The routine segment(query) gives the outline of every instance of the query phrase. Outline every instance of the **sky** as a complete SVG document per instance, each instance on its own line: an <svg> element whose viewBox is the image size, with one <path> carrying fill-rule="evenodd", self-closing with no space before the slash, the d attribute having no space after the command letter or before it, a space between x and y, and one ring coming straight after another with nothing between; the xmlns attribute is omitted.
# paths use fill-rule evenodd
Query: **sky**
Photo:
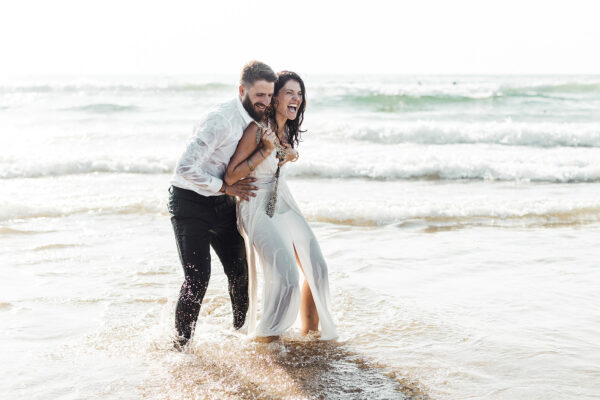
<svg viewBox="0 0 600 400"><path fill-rule="evenodd" d="M256 59L266 62L275 70L288 69L304 73L372 73L424 74L441 73L455 74L580 73L600 73L600 2L593 0L545 1L529 0L477 1L457 0L369 1L306 0L302 1L202 0L191 1L115 0L16 0L2 2L0 6L0 75L97 74L176 74L235 73L249 60Z"/></svg>

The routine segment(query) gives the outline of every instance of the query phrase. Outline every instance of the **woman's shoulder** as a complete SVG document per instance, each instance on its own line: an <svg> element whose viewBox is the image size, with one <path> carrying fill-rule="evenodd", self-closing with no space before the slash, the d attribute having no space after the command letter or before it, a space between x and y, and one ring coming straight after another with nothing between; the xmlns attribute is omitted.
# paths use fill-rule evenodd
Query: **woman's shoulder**
<svg viewBox="0 0 600 400"><path fill-rule="evenodd" d="M253 120L246 128L244 131L244 133L249 132L256 132L260 128L259 123Z"/></svg>
<svg viewBox="0 0 600 400"><path fill-rule="evenodd" d="M266 121L262 121L260 122L253 120L246 128L244 131L244 134L249 133L255 134L260 131L262 134L262 130L263 131L269 127L269 123Z"/></svg>

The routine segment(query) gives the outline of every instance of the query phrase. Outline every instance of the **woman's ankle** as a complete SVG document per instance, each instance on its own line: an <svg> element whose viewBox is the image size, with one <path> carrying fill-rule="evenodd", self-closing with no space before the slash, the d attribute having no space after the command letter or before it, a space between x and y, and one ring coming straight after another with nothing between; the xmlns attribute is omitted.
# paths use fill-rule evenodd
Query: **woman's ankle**
<svg viewBox="0 0 600 400"><path fill-rule="evenodd" d="M257 336L254 340L260 343L270 343L278 340L279 338L279 336Z"/></svg>

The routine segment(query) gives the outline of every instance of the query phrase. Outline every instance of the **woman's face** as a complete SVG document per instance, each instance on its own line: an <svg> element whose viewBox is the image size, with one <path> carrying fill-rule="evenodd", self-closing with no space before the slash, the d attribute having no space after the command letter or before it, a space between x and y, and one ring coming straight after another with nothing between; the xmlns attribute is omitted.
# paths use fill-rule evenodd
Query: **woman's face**
<svg viewBox="0 0 600 400"><path fill-rule="evenodd" d="M300 106L302 103L303 96L299 82L291 79L280 89L275 99L276 109L276 113L286 117L287 119L294 120L297 116Z"/></svg>

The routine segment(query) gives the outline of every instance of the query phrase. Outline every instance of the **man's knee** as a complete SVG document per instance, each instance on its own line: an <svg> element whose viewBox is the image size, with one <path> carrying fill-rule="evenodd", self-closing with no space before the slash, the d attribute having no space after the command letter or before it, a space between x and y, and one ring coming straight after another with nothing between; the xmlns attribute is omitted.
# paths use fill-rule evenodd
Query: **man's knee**
<svg viewBox="0 0 600 400"><path fill-rule="evenodd" d="M181 289L181 295L188 300L193 302L202 301L203 295L208 287L209 277L200 275L187 275Z"/></svg>
<svg viewBox="0 0 600 400"><path fill-rule="evenodd" d="M246 260L245 253L242 255L233 255L228 259L222 261L224 271L230 281L231 280L248 279L248 269Z"/></svg>

